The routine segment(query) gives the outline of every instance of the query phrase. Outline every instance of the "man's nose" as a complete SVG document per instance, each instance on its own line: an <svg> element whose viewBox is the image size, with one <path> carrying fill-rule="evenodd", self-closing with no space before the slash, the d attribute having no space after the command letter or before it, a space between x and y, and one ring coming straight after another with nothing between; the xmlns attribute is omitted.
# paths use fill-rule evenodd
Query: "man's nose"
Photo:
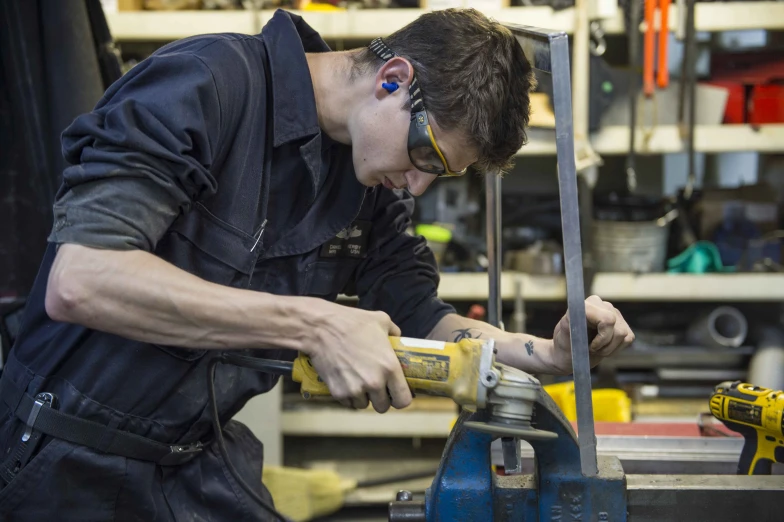
<svg viewBox="0 0 784 522"><path fill-rule="evenodd" d="M419 196L423 194L430 184L436 179L435 175L424 173L417 170L410 170L406 172L405 177L410 193L415 196Z"/></svg>

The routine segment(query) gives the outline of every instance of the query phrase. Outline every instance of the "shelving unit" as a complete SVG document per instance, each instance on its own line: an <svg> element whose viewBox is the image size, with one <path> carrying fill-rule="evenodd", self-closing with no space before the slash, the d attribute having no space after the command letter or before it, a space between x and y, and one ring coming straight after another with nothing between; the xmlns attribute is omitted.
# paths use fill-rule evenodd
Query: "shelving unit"
<svg viewBox="0 0 784 522"><path fill-rule="evenodd" d="M775 124L756 126L740 124L741 125L697 125L695 131L695 148L696 152L714 153L747 151L774 152L784 151L784 124ZM648 139L642 131L635 132L635 152L641 155L686 152L685 144L676 125L663 125L654 128ZM628 126L607 126L591 136L592 145L598 154L609 155L627 154L630 133ZM530 133L530 142L518 151L518 156L555 155L556 150L554 133L541 129L532 129Z"/></svg>
<svg viewBox="0 0 784 522"><path fill-rule="evenodd" d="M281 433L286 436L383 437L414 438L419 437L445 437L449 434L452 424L457 417L457 412L391 410L381 416L373 410L354 411L345 409L308 407L304 409L287 411L282 411Z"/></svg>
<svg viewBox="0 0 784 522"><path fill-rule="evenodd" d="M784 274L676 274L658 273L650 274L600 273L595 276L592 292L610 301L697 301L736 302L781 302L784 298ZM558 276L536 276L515 272L504 272L501 279L501 295L503 300L513 300L515 295L515 280L522 281L522 299L530 301L563 301L566 297L565 278ZM439 296L448 301L480 300L488 298L488 281L486 273L442 273L439 289Z"/></svg>
<svg viewBox="0 0 784 522"><path fill-rule="evenodd" d="M257 33L273 14L273 10L256 11L149 11L108 13L107 18L113 37L118 41L166 41L203 33L232 32L251 34ZM351 9L338 11L293 11L306 17L309 24L326 39L369 39L395 31L425 13L425 9ZM698 31L719 31L753 29L784 30L784 4L780 2L719 2L715 3L697 3L696 8L696 27ZM569 32L574 30L574 8L569 8L557 11L547 6L513 7L485 13L499 21L544 27ZM603 21L603 28L607 34L619 34L624 31L622 14L618 13L614 18ZM673 4L669 18L669 29L674 31L677 21L676 8Z"/></svg>
<svg viewBox="0 0 784 522"><path fill-rule="evenodd" d="M113 36L118 42L143 41L168 41L206 33L230 32L257 34L273 14L274 10L256 11L148 11L107 13L107 19ZM339 11L293 11L305 17L308 23L326 39L369 39L395 31L425 13L425 9L350 9ZM697 3L696 8L696 24L699 31L741 30L751 28L784 29L784 2L721 2L717 3ZM754 126L748 125L697 125L695 133L695 151L709 153L747 151L784 152L784 124ZM574 8L555 10L546 6L508 8L486 14L502 21L544 27L570 32L574 30ZM662 125L655 128L647 139L644 132L637 132L636 152L643 155L684 152L685 144L676 125ZM605 156L628 153L628 126L606 126L590 137L596 152ZM518 156L552 156L556 150L553 132L542 129L532 129L530 142L518 152ZM607 34L623 33L623 19L620 13L613 18L602 22ZM670 31L675 29L677 8L673 4L669 19Z"/></svg>

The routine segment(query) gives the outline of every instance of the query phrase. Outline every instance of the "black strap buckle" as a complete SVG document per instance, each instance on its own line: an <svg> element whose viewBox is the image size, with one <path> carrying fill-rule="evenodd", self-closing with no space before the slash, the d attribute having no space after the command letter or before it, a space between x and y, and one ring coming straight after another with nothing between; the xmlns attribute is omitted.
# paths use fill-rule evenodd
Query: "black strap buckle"
<svg viewBox="0 0 784 522"><path fill-rule="evenodd" d="M158 462L159 465L166 466L179 465L187 462L203 451L204 445L199 441L186 445L174 445L170 446L170 453L161 458Z"/></svg>
<svg viewBox="0 0 784 522"><path fill-rule="evenodd" d="M34 399L32 407L26 421L26 425L22 435L0 466L0 478L4 484L10 483L15 477L28 463L40 448L44 434L34 427L40 412L44 409L57 407L57 397L50 393L38 393Z"/></svg>
<svg viewBox="0 0 784 522"><path fill-rule="evenodd" d="M56 407L56 399L54 395L50 393L40 393L36 395L31 411L26 422L26 428L21 440L26 443L32 436L36 420L40 412L42 407Z"/></svg>

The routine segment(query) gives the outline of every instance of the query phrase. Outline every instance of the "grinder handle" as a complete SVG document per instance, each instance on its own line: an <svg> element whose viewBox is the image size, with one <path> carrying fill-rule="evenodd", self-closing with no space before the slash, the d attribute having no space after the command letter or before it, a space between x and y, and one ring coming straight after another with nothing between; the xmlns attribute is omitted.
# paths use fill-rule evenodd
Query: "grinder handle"
<svg viewBox="0 0 784 522"><path fill-rule="evenodd" d="M478 402L479 371L481 366L482 354L486 352L485 340L467 338L455 343L389 336L390 344L400 362L407 382L412 392L452 398L455 402L463 406L475 406ZM322 397L326 398L330 396L329 388L321 378L307 355L301 353L293 363L291 376L293 381L301 384L300 390L304 398Z"/></svg>

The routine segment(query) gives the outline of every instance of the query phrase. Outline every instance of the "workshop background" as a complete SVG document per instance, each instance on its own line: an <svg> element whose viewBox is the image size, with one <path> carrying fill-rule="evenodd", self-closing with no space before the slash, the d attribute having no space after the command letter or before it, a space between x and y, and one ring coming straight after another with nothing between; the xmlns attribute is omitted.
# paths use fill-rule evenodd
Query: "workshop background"
<svg viewBox="0 0 784 522"><path fill-rule="evenodd" d="M740 380L776 390L784 390L784 263L781 250L784 231L784 1L719 2L599 0L263 0L13 0L0 2L0 175L3 201L0 211L0 335L3 357L9 350L51 226L51 204L64 166L58 136L77 114L90 110L107 86L164 43L196 34L218 32L257 33L278 7L297 10L336 50L355 48L398 29L429 9L472 6L499 20L565 31L575 37L572 59L575 138L580 184L586 295L597 294L620 309L638 336L632 347L604 362L592 373L599 453L618 455L627 473L734 473L743 440L711 417L708 400L718 382ZM253 399L238 416L265 442L267 465L322 470L320 474L269 474L265 480L278 480L276 503L299 521L332 513L328 520L386 520L386 504L403 488L419 496L431 481L458 410L452 400L418 396L411 408L382 415L304 400L288 380L267 395ZM548 80L542 77L535 95L530 142L519 151L515 168L503 177L501 194L503 271L500 290L505 329L548 337L566 308L553 112ZM485 184L480 174L438 181L419 199L412 233L424 235L437 255L441 276L439 295L469 317L486 319L488 288L485 224ZM568 378L540 377L569 420L575 419L574 392ZM721 440L721 446L701 444L708 437Z"/></svg>

